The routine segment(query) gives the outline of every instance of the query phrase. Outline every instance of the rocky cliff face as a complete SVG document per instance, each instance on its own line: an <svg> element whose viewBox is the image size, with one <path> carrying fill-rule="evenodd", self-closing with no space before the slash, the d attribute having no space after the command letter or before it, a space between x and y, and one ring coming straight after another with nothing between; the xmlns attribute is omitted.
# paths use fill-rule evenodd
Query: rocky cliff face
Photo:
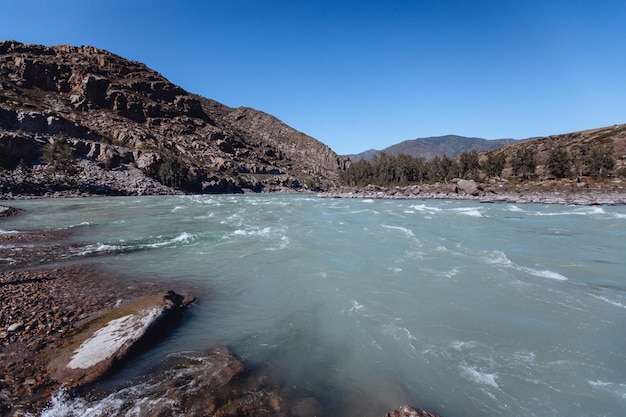
<svg viewBox="0 0 626 417"><path fill-rule="evenodd" d="M1 191L35 193L50 188L51 175L42 175L42 162L51 162L42 158L44 145L58 141L70 143L79 162L73 173L55 173L53 187L79 187L88 192L93 189L120 194L134 194L142 191L124 189L123 183L101 185L99 177L117 177L111 173L126 170L139 170L145 181L157 180L161 185L193 192L215 192L270 191L296 189L313 190L325 189L334 185L338 172L346 162L324 144L286 125L271 115L249 108L230 108L215 101L188 93L144 65L92 47L57 46L51 47L0 41L0 166L13 170L10 177L5 174ZM146 192L152 193L168 191L152 185ZM21 179L21 188L16 186L15 174Z"/></svg>

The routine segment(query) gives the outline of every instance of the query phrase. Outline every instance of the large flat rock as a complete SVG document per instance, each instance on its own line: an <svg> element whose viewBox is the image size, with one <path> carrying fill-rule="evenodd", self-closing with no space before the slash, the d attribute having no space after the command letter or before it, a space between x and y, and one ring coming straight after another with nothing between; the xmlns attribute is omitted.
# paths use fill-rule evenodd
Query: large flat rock
<svg viewBox="0 0 626 417"><path fill-rule="evenodd" d="M69 387L81 386L95 381L113 370L131 354L163 335L163 331L175 323L182 312L196 298L182 296L171 291L167 294L144 297L95 317L76 329L70 336L65 339L60 348L56 348L49 355L48 371L53 379Z"/></svg>

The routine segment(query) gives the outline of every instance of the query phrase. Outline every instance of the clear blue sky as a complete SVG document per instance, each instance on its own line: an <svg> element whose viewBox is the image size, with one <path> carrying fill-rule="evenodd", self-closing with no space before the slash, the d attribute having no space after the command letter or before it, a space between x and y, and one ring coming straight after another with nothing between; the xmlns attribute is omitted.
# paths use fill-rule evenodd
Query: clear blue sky
<svg viewBox="0 0 626 417"><path fill-rule="evenodd" d="M622 0L455 0L353 1L305 0L207 0L203 1L117 0L48 1L0 0L0 38L47 45L66 44L95 46L144 63L187 90L233 107L246 106L270 113L291 126L323 142L341 154L356 153L372 148L381 149L406 139L451 134L488 138L527 138L626 123L626 1Z"/></svg>

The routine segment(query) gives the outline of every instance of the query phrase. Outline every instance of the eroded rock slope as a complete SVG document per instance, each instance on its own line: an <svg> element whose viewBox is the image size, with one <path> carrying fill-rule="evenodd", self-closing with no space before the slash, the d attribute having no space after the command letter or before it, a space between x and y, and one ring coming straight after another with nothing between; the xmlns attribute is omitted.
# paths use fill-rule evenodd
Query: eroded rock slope
<svg viewBox="0 0 626 417"><path fill-rule="evenodd" d="M195 192L218 192L267 191L296 189L313 190L325 189L334 185L339 169L347 162L324 144L286 125L271 115L249 108L230 108L213 100L189 93L142 64L90 46L44 46L0 41L0 165L5 169L0 184L2 194L43 194L66 189L79 189L86 193L119 194L166 193L173 189ZM74 169L50 174L50 169L45 170L44 146L55 141L68 141L78 159ZM140 179L133 170L134 189L124 183L130 182L114 172L139 169ZM145 187L135 185L147 180ZM154 180L165 187L154 186Z"/></svg>

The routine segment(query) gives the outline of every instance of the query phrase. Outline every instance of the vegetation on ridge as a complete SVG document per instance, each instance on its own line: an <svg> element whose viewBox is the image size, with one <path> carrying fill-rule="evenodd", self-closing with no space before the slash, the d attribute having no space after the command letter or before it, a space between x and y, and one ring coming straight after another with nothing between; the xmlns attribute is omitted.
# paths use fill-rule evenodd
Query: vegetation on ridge
<svg viewBox="0 0 626 417"><path fill-rule="evenodd" d="M423 157L416 157L404 154L393 155L381 153L373 157L370 161L362 159L352 164L340 174L341 184L349 186L364 186L370 184L384 186L394 186L427 183L447 182L455 178L483 181L493 178L511 178L521 181L534 180L590 177L596 179L615 177L626 178L626 124L612 127L524 141L481 153L474 151L465 152L454 158L446 157L436 157L428 161Z"/></svg>

